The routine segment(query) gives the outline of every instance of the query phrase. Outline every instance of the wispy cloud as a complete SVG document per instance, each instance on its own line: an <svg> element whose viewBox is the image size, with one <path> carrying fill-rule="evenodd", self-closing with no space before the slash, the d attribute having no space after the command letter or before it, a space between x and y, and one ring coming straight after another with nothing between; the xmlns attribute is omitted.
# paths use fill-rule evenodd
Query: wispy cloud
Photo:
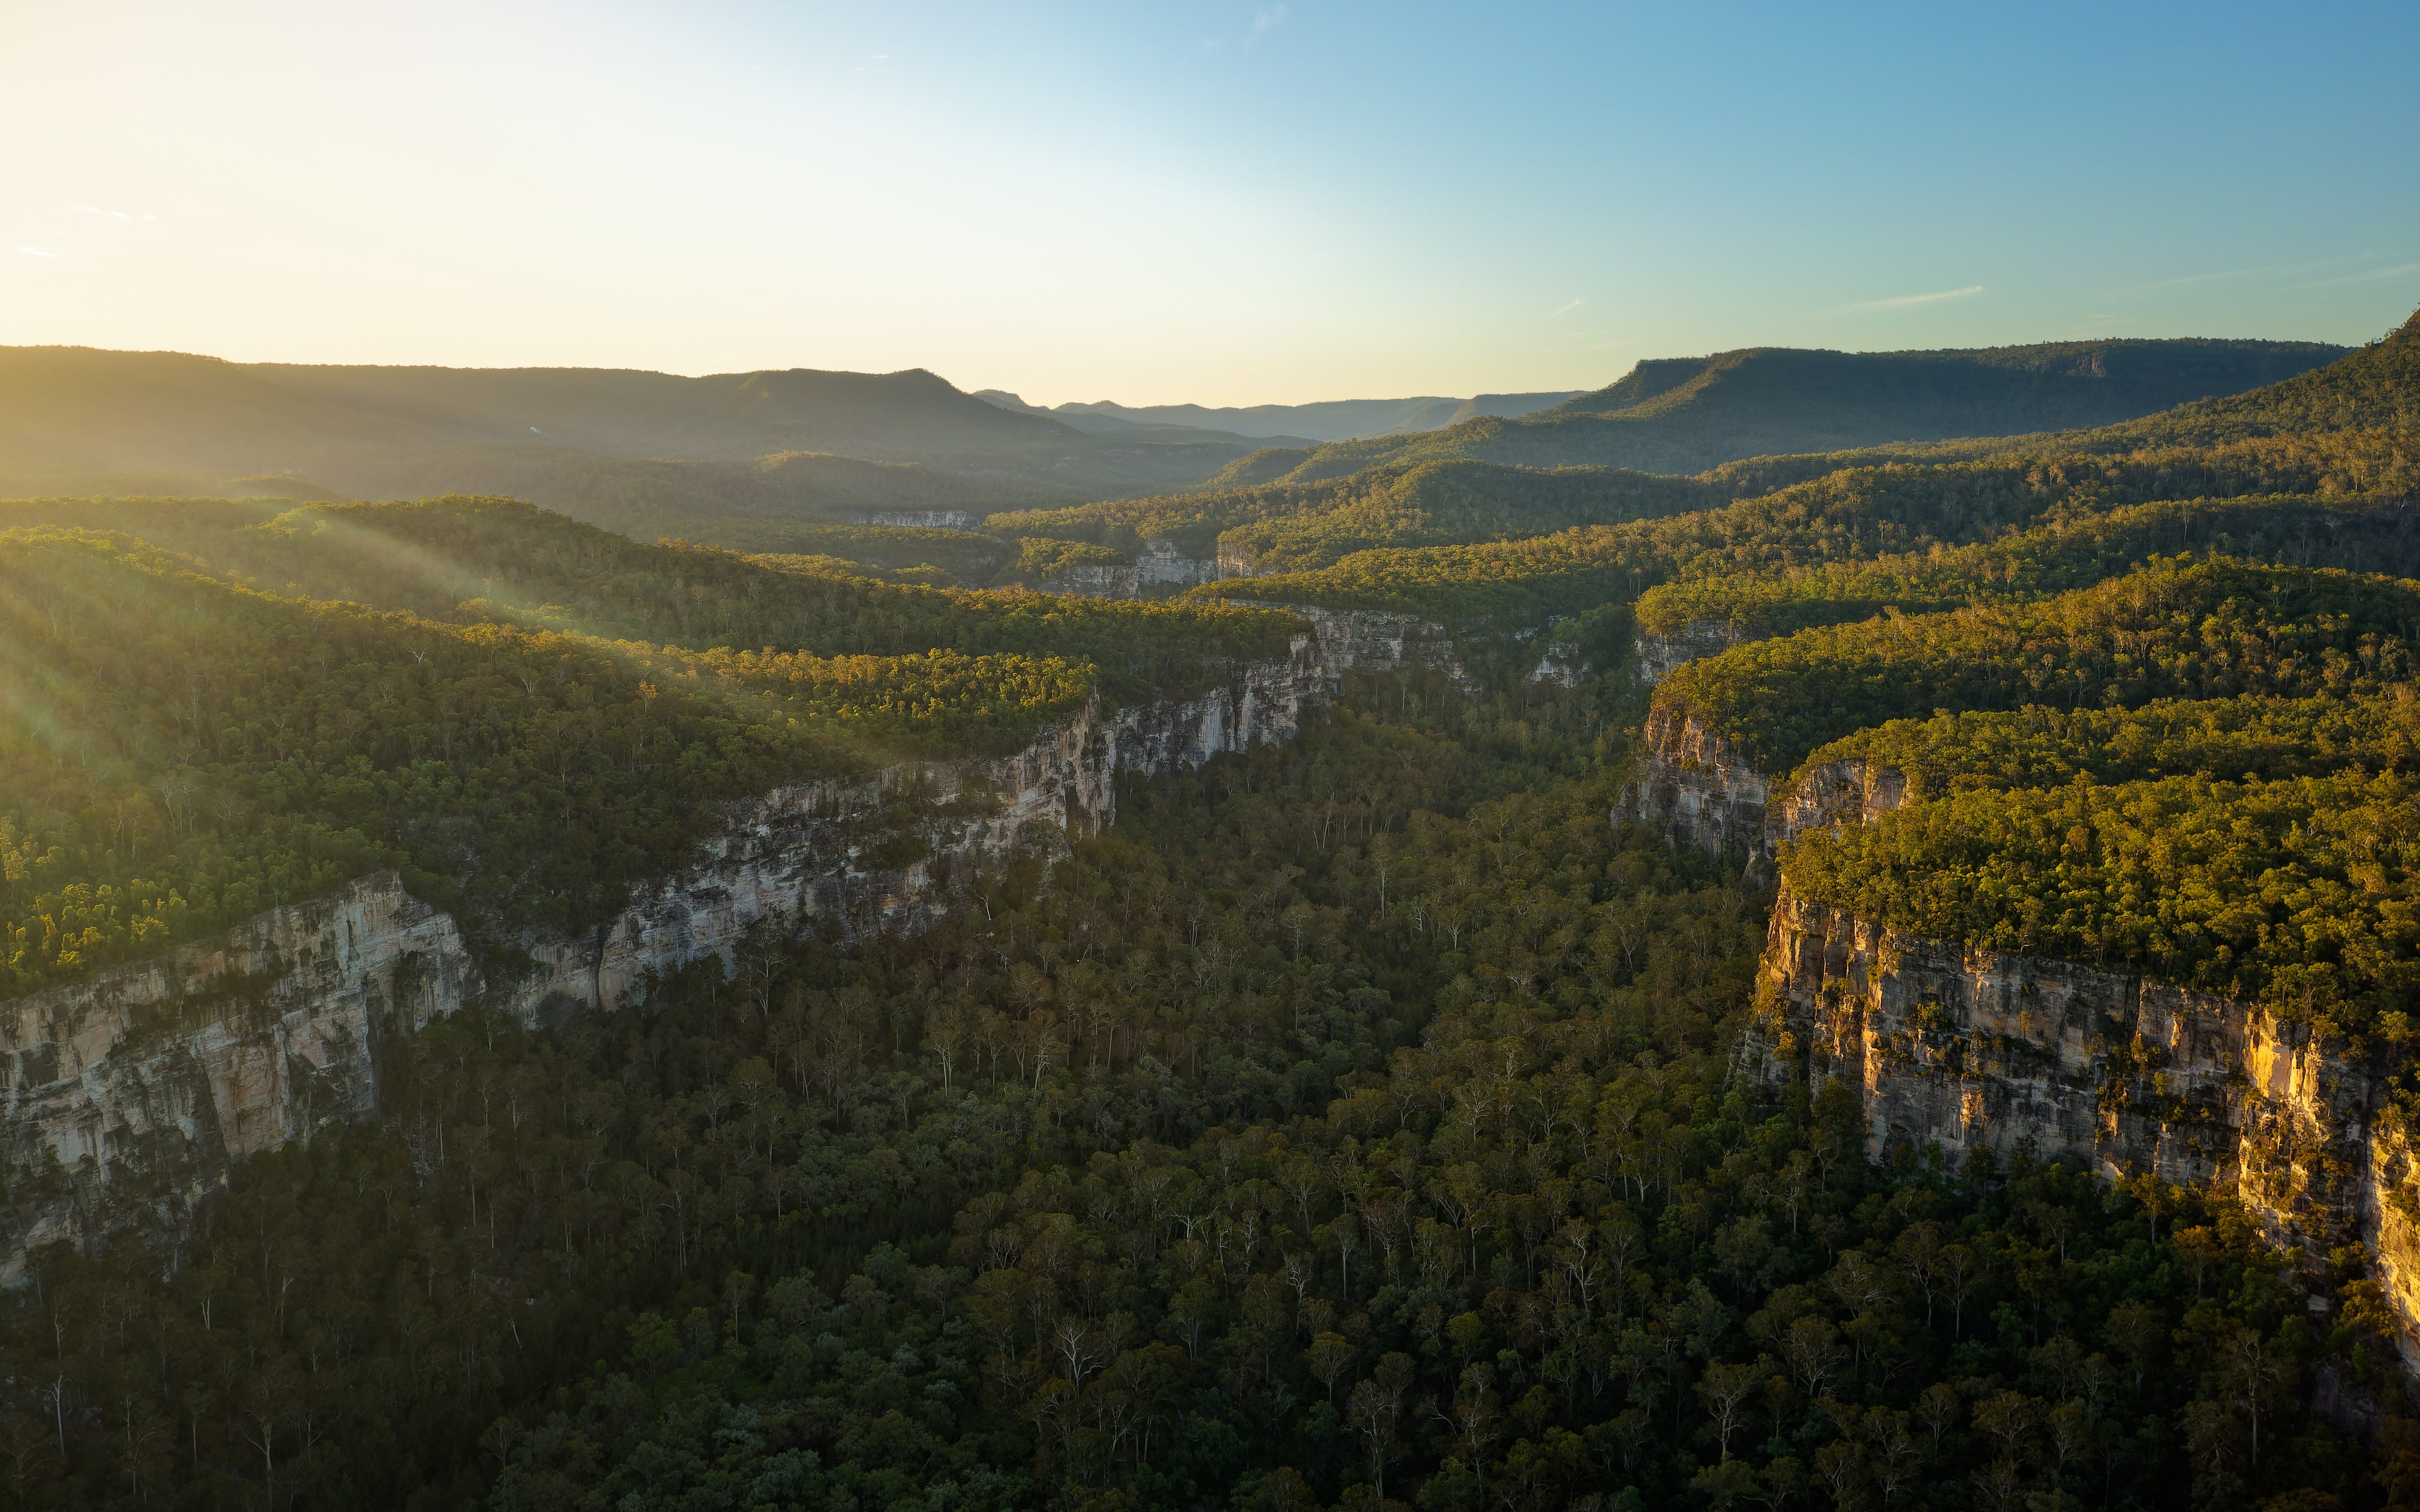
<svg viewBox="0 0 2420 1512"><path fill-rule="evenodd" d="M1579 308L1587 303L1586 298L1576 298L1554 311L1554 316L1558 317Z"/></svg>
<svg viewBox="0 0 2420 1512"><path fill-rule="evenodd" d="M1283 24L1288 18L1288 7L1283 3L1256 12L1252 24L1254 35L1264 35Z"/></svg>
<svg viewBox="0 0 2420 1512"><path fill-rule="evenodd" d="M2350 284L2378 282L2420 272L2420 261L2389 267L2381 268L2294 286L2298 288L2313 288Z"/></svg>
<svg viewBox="0 0 2420 1512"><path fill-rule="evenodd" d="M1881 311L1913 307L1969 297L1985 291L1984 285L1974 285L1952 290L1918 294L1854 303L1848 307L1854 310Z"/></svg>
<svg viewBox="0 0 2420 1512"><path fill-rule="evenodd" d="M18 249L20 254L43 258L56 258L63 255L62 249L33 246L24 246Z"/></svg>

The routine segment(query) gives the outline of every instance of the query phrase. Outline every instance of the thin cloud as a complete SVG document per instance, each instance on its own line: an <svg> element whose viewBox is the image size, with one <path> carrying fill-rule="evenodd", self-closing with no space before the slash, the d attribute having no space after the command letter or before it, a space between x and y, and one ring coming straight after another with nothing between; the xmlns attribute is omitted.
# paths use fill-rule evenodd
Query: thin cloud
<svg viewBox="0 0 2420 1512"><path fill-rule="evenodd" d="M1554 311L1554 316L1560 316L1585 305L1587 301L1585 298L1577 298Z"/></svg>
<svg viewBox="0 0 2420 1512"><path fill-rule="evenodd" d="M1892 310L1925 305L1972 296L1985 291L1984 285L1973 285L1952 290L1928 293L1854 303L1848 307L1854 310L1873 311Z"/></svg>
<svg viewBox="0 0 2420 1512"><path fill-rule="evenodd" d="M30 246L24 246L18 249L21 254L48 259L57 258L63 255L63 249Z"/></svg>
<svg viewBox="0 0 2420 1512"><path fill-rule="evenodd" d="M2313 288L2357 283L2376 282L2420 272L2420 261L2390 267L2381 268L2295 286L2299 288Z"/></svg>
<svg viewBox="0 0 2420 1512"><path fill-rule="evenodd" d="M1288 7L1282 3L1273 8L1256 12L1251 27L1255 34L1266 34L1283 24L1288 18Z"/></svg>

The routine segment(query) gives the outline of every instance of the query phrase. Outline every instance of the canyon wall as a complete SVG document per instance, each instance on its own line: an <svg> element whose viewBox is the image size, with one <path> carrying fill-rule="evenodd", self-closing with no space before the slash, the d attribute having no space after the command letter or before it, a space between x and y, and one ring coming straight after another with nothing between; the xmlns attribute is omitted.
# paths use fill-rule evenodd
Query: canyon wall
<svg viewBox="0 0 2420 1512"><path fill-rule="evenodd" d="M810 918L830 917L849 938L883 932L916 933L966 899L969 884L1024 846L1063 847L1067 834L1093 834L1113 820L1119 774L1151 775L1296 734L1303 713L1328 697L1330 667L1313 638L1298 637L1288 661L1247 664L1227 683L1198 699L1104 712L1098 702L1044 731L1027 748L1004 760L899 765L860 784L821 783L781 789L737 807L699 862L633 899L619 919L587 938L527 942L535 968L512 990L511 1004L529 1022L554 1022L584 1006L616 1006L643 988L647 976L717 954L729 963L750 931L768 919L786 930Z"/></svg>
<svg viewBox="0 0 2420 1512"><path fill-rule="evenodd" d="M0 1158L8 1168L0 1197L0 1281L15 1276L27 1245L79 1234L99 1218L169 1221L221 1179L232 1159L306 1137L330 1121L365 1117L378 1103L379 1043L456 1011L482 986L454 918L408 896L391 871L358 879L339 896L270 910L210 940L190 944L159 960L116 967L86 980L0 1004ZM140 1211L104 1205L104 1188L144 1195Z"/></svg>
<svg viewBox="0 0 2420 1512"><path fill-rule="evenodd" d="M1135 565L1086 564L1065 567L1045 578L1039 585L1042 591L1072 596L1128 599L1138 596L1140 580L1140 568Z"/></svg>
<svg viewBox="0 0 2420 1512"><path fill-rule="evenodd" d="M556 1024L586 1006L626 1004L650 979L716 954L731 964L752 929L785 934L809 919L829 918L850 938L883 931L916 932L971 899L976 879L1022 849L1052 850L1113 820L1119 776L1158 773L1295 734L1343 671L1425 662L1460 672L1443 632L1404 616L1358 617L1313 610L1314 634L1297 636L1286 659L1236 666L1223 683L1194 699L1106 710L1096 699L1007 758L896 765L861 781L799 784L736 805L690 867L636 895L614 921L582 936L520 939L531 966L516 981L483 983L456 918L408 896L392 872L357 880L338 897L269 910L215 938L0 1007L0 1281L18 1273L27 1246L130 1222L175 1225L194 1198L222 1183L232 1161L376 1110L380 1044L486 995L531 1024Z"/></svg>
<svg viewBox="0 0 2420 1512"><path fill-rule="evenodd" d="M1334 673L1352 670L1375 671L1419 665L1444 673L1467 691L1478 686L1462 665L1451 634L1445 625L1411 614L1363 610L1337 610L1295 605L1260 606L1283 609L1311 622L1320 659Z"/></svg>

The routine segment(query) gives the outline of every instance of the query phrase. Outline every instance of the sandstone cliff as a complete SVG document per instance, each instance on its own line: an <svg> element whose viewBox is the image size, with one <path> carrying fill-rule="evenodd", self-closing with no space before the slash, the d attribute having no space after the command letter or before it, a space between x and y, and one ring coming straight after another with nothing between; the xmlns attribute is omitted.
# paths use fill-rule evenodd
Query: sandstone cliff
<svg viewBox="0 0 2420 1512"><path fill-rule="evenodd" d="M1187 586L1217 580L1219 574L1217 561L1186 557L1173 538L1144 539L1136 554L1139 584L1145 586Z"/></svg>
<svg viewBox="0 0 2420 1512"><path fill-rule="evenodd" d="M1797 899L1785 887L1775 903L1760 976L1757 1019L1739 1049L1741 1072L1766 1084L1841 1082L1856 1093L1867 1117L1866 1153L1937 1147L1953 1165L1976 1149L2083 1163L2113 1180L2152 1171L2178 1185L2234 1189L2274 1243L2316 1257L2358 1240L2381 1257L2381 1280L2404 1323L2407 1361L2420 1368L2420 1259L2408 1145L2375 1107L2382 1082L2368 1052L2250 1006L2137 976L2050 958L1998 953L1900 934L1841 911Z"/></svg>
<svg viewBox="0 0 2420 1512"><path fill-rule="evenodd" d="M90 980L0 1005L0 1159L7 1162L6 1205L0 1205L0 1280L14 1274L26 1245L76 1233L103 1208L104 1188L141 1193L144 1209L114 1215L173 1220L183 1206L220 1180L231 1159L303 1137L332 1120L363 1117L377 1105L379 1042L454 1011L481 986L454 918L408 896L393 872L359 879L340 896L266 911L215 939L188 945L163 960L117 967Z"/></svg>

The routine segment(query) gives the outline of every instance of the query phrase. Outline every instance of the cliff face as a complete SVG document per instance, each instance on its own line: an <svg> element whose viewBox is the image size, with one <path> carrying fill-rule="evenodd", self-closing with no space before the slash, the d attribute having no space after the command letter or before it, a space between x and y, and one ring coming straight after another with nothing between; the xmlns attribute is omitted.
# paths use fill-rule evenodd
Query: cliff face
<svg viewBox="0 0 2420 1512"><path fill-rule="evenodd" d="M624 1002L647 976L717 954L730 962L750 931L767 920L785 933L809 918L831 916L848 936L921 931L965 899L970 883L1024 846L1063 846L1068 834L1094 834L1114 818L1117 777L1201 764L1216 754L1294 738L1304 712L1328 697L1328 666L1307 636L1287 662L1253 664L1202 699L1104 713L1096 702L1009 759L894 767L865 783L784 787L738 808L703 859L636 900L618 920L594 938L528 942L536 967L513 991L512 1006L529 1022L554 1022L582 1007Z"/></svg>
<svg viewBox="0 0 2420 1512"><path fill-rule="evenodd" d="M1775 903L1759 985L1759 1020L1741 1044L1740 1070L1768 1083L1840 1081L1858 1095L1867 1116L1866 1153L1937 1146L1953 1164L1974 1150L2079 1161L2114 1179L2152 1171L2179 1185L2234 1187L2274 1243L2316 1257L2358 1239L2381 1257L2381 1278L2404 1324L2407 1361L2420 1365L2420 1233L2412 1196L2412 1158L2400 1132L2381 1130L2372 1106L2381 1079L2366 1054L2250 1006L2135 976L2048 958L2002 954L1899 934L1834 908L1801 902L1785 887Z"/></svg>
<svg viewBox="0 0 2420 1512"><path fill-rule="evenodd" d="M26 1246L135 1220L175 1223L189 1201L222 1181L231 1161L376 1109L380 1043L454 1011L484 991L455 918L409 897L393 872L360 879L341 897L264 912L220 937L71 986L0 1004L0 1281L20 1268ZM1328 616L1321 635L1297 637L1288 659L1236 667L1227 683L1196 699L1105 712L1096 702L1006 759L895 766L865 781L779 789L729 810L721 831L690 867L642 895L611 925L585 937L521 940L534 967L493 997L530 1023L556 1023L583 1007L624 1003L649 977L718 954L730 964L752 928L787 933L810 918L833 917L847 935L921 929L969 900L976 878L1022 847L1054 848L1111 822L1120 774L1149 775L1293 735L1342 671L1450 652L1398 625L1357 626L1350 616Z"/></svg>
<svg viewBox="0 0 2420 1512"><path fill-rule="evenodd" d="M453 1011L481 988L454 918L408 896L393 872L361 878L338 897L266 911L214 940L186 946L163 960L115 968L89 980L0 1004L0 1156L10 1167L0 1219L0 1281L14 1277L26 1245L78 1233L102 1213L103 1188L141 1191L150 1217L167 1219L222 1178L231 1159L305 1137L332 1120L363 1117L377 1105L378 1043ZM143 1218L120 1207L108 1216Z"/></svg>
<svg viewBox="0 0 2420 1512"><path fill-rule="evenodd" d="M1465 688L1477 686L1463 667L1449 630L1441 625L1408 614L1376 611L1345 611L1291 605L1283 607L1311 622L1320 659L1333 673L1355 670L1371 671L1419 665L1443 672Z"/></svg>
<svg viewBox="0 0 2420 1512"><path fill-rule="evenodd" d="M1769 861L1774 851L1766 837L1766 807L1772 792L1768 779L1739 758L1723 737L1685 708L1658 703L1651 712L1644 734L1644 745L1627 803L1630 819L1661 828L1670 841L1717 855L1733 846L1745 852L1752 865Z"/></svg>
<svg viewBox="0 0 2420 1512"><path fill-rule="evenodd" d="M1635 664L1639 679L1651 687L1658 684L1685 662L1723 652L1749 638L1722 621L1691 622L1670 634L1641 632L1636 639Z"/></svg>
<svg viewBox="0 0 2420 1512"><path fill-rule="evenodd" d="M1218 580L1219 574L1217 561L1185 557L1172 538L1154 538L1143 541L1136 555L1139 583L1145 586L1186 586Z"/></svg>

